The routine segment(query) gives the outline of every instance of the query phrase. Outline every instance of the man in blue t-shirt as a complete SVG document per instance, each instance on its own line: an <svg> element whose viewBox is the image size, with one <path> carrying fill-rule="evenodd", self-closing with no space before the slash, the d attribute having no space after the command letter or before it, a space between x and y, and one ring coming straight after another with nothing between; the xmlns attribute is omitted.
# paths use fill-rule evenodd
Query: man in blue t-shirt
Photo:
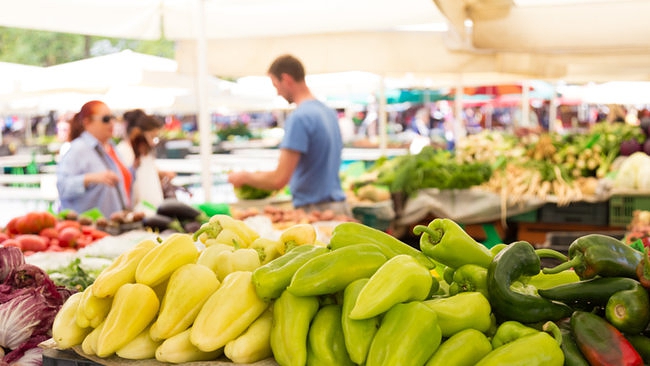
<svg viewBox="0 0 650 366"><path fill-rule="evenodd" d="M314 97L306 83L304 67L298 59L290 55L284 55L277 58L269 67L268 74L279 95L286 99L289 103L296 103L296 108L284 123L285 134L280 146L280 154L278 164L275 170L254 172L241 171L229 173L228 181L236 187L247 185L262 189L277 190L289 184L295 208L302 208L307 211L332 209L335 213L350 215L339 176L343 143L336 112Z"/></svg>

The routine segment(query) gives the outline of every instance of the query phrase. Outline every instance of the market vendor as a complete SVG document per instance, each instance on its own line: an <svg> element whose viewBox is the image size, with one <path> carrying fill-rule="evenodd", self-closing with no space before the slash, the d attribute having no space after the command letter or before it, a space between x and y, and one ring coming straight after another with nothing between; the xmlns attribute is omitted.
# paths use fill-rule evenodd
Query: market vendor
<svg viewBox="0 0 650 366"><path fill-rule="evenodd" d="M114 117L106 104L100 101L90 101L83 105L80 111L74 115L70 123L70 146L68 151L61 159L57 167L57 188L59 193L61 210L70 209L81 213L97 207L107 219L112 214L130 207L130 196L132 180L132 174L119 157L112 142Z"/></svg>
<svg viewBox="0 0 650 366"><path fill-rule="evenodd" d="M305 70L300 60L290 55L284 55L277 58L268 69L268 74L279 95L286 99L289 103L296 103L296 108L287 119L284 126L285 133L281 143L279 160L275 170L254 172L242 171L231 172L227 180L236 187L247 185L260 189L277 190L289 185L294 207L306 211L331 209L336 213L351 216L341 184L339 173L343 144L336 112L314 97L305 81Z"/></svg>

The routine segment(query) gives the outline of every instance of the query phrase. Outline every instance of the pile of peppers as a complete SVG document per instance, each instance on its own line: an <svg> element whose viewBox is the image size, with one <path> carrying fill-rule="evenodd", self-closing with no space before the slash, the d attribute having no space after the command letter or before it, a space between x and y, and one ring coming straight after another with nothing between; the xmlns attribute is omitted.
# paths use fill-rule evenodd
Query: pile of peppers
<svg viewBox="0 0 650 366"><path fill-rule="evenodd" d="M642 365L650 362L650 339L646 334L650 318L650 304L646 285L650 283L650 258L617 239L602 235L585 235L571 244L567 255L547 248L539 249L524 241L498 245L489 249L472 238L460 225L450 219L436 218L427 225L414 226L413 232L420 237L418 250L384 232L353 222L339 224L334 230L327 248L301 245L289 250L282 256L253 271L253 282L260 297L273 302L273 329L270 342L274 357L280 365L480 365ZM561 264L551 268L542 268L541 258L552 258Z"/></svg>

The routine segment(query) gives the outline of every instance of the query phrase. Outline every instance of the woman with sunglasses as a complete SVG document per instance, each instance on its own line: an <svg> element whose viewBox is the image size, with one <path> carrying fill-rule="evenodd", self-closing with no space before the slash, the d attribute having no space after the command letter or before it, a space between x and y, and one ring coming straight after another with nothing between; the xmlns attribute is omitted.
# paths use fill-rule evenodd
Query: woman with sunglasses
<svg viewBox="0 0 650 366"><path fill-rule="evenodd" d="M99 209L105 217L109 218L112 213L131 208L130 200L132 180L132 174L119 157L112 142L114 118L106 104L100 101L90 101L83 105L80 111L75 114L70 122L70 147L57 166L57 186L59 194L61 210L71 209L79 213L95 208Z"/></svg>

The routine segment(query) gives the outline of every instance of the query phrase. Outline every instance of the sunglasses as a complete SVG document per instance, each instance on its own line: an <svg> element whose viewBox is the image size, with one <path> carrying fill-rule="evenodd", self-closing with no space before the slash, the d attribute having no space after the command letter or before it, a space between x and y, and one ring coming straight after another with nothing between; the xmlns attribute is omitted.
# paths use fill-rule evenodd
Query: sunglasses
<svg viewBox="0 0 650 366"><path fill-rule="evenodd" d="M104 123L106 124L108 123L115 118L113 115L103 115L105 116L101 116L100 120Z"/></svg>

